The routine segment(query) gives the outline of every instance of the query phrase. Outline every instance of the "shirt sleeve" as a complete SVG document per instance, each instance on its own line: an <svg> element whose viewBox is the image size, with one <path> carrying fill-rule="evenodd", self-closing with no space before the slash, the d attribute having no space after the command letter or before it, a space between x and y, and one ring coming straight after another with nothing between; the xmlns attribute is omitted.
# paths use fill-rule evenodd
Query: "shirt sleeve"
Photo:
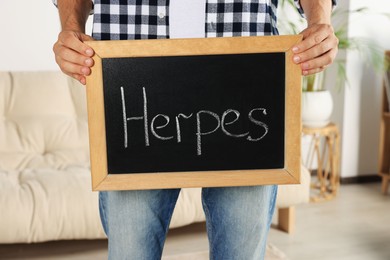
<svg viewBox="0 0 390 260"><path fill-rule="evenodd" d="M92 8L90 12L90 14L91 16L94 12L94 1L93 0L91 1L92 3ZM57 7L58 7L57 2L57 0L52 0L53 4Z"/></svg>
<svg viewBox="0 0 390 260"><path fill-rule="evenodd" d="M302 7L300 3L300 0L294 0L295 5L298 11L301 15L301 16L305 17L303 8ZM333 9L337 4L338 0L331 0L332 2Z"/></svg>

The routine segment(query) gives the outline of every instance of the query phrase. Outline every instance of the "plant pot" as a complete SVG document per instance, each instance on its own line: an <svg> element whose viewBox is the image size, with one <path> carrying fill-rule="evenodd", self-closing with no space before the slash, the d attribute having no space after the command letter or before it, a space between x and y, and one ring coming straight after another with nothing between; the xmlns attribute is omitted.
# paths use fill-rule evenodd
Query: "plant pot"
<svg viewBox="0 0 390 260"><path fill-rule="evenodd" d="M333 102L331 94L328 90L320 90L322 91L302 92L302 122L305 127L316 128L325 126L329 123L330 119L333 109Z"/></svg>

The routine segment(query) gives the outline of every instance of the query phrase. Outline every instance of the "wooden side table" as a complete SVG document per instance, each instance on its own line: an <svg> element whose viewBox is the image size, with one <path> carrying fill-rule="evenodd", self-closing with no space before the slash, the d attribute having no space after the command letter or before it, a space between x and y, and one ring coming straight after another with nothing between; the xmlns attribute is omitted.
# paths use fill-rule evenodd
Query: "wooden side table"
<svg viewBox="0 0 390 260"><path fill-rule="evenodd" d="M313 149L311 149L309 164L312 164L314 158L317 160L317 180L311 184L311 187L318 192L310 198L312 202L314 202L333 199L336 195L340 184L339 167L340 169L340 137L338 127L333 123L331 123L326 126L319 128L313 128L303 127L302 131L304 135L312 136L313 140ZM305 165L310 169L312 165Z"/></svg>

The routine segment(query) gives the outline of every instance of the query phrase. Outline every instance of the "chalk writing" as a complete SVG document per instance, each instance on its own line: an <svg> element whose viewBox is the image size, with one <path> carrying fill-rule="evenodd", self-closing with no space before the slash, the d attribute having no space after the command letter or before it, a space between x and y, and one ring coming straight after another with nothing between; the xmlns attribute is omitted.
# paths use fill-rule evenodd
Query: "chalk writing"
<svg viewBox="0 0 390 260"><path fill-rule="evenodd" d="M165 127L169 124L170 120L170 119L167 115L159 114L152 119L151 124L151 131L155 137L161 140L169 140L173 138L173 136L167 137L163 137L157 134L155 130L154 124L156 119L159 117L165 118L166 122L164 125L158 126L157 125L156 129L161 129Z"/></svg>
<svg viewBox="0 0 390 260"><path fill-rule="evenodd" d="M124 131L125 135L124 142L124 147L127 148L128 144L128 126L127 121L136 120L144 120L144 128L145 146L149 146L150 145L148 127L148 121L147 102L146 91L144 87L143 90L143 101L144 105L143 108L144 116L138 117L133 117L127 118L126 113L126 105L125 101L124 90L122 86L121 89L122 108L124 121Z"/></svg>
<svg viewBox="0 0 390 260"><path fill-rule="evenodd" d="M259 120L259 116L267 116L267 109L257 107L249 111L248 116L249 121L260 128L260 136L256 138L253 137L250 132L238 133L233 133L229 131L228 126L232 125L238 121L241 115L240 112L234 109L228 109L224 111L221 117L215 112L207 110L201 110L196 113L196 153L198 156L202 155L202 137L213 134L220 129L227 136L234 138L247 138L243 139L252 142L257 142L264 138L269 133L269 128L267 124ZM129 130L129 121L136 120L143 120L145 146L150 146L148 114L148 100L145 86L142 88L143 108L143 116L128 117L128 113L126 105L125 95L125 91L123 87L120 87L122 108L123 126L124 137L123 140L124 148L128 148L129 138L131 136ZM174 135L168 136L163 136L156 131L167 127L170 123L170 116L163 114L157 114L152 119L150 125L150 130L153 136L158 139L164 141L173 139ZM180 122L180 117L188 121L193 115L193 113L186 115L182 113L178 113L175 117L176 135L176 142L179 143L182 141ZM215 126L210 129L203 129L202 118L203 120L207 117L215 122ZM234 117L228 120L229 115ZM253 114L257 113L257 119ZM161 124L156 123L157 119Z"/></svg>
<svg viewBox="0 0 390 260"><path fill-rule="evenodd" d="M220 126L220 120L218 115L217 114L210 111L208 111L202 110L197 113L197 134L196 132L197 138L197 155L201 155L202 154L201 143L201 136L204 135L208 135L214 133ZM213 130L206 132L203 133L201 130L201 123L200 116L202 113L211 115L212 116L217 120L217 125L214 130Z"/></svg>
<svg viewBox="0 0 390 260"><path fill-rule="evenodd" d="M175 117L176 121L177 137L177 142L180 143L181 141L181 130L179 120L180 117L183 117L184 119L188 119L193 115L192 113L188 116L185 115L180 113L180 114Z"/></svg>

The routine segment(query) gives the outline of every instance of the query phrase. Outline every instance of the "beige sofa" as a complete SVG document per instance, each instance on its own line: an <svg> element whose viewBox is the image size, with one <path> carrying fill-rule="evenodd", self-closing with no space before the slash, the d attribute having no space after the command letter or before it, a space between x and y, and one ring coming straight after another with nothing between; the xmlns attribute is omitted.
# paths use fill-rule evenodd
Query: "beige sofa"
<svg viewBox="0 0 390 260"><path fill-rule="evenodd" d="M92 239L105 237L100 222L98 210L98 192L91 192L86 108L85 99L85 88L59 72L41 72L0 72L0 154L0 243L26 243L65 239ZM302 173L302 185L280 186L277 204L279 211L279 225L283 230L292 231L294 216L293 205L307 202L309 198L309 174L305 169ZM171 228L177 227L204 220L200 199L200 189L183 189L173 216Z"/></svg>

